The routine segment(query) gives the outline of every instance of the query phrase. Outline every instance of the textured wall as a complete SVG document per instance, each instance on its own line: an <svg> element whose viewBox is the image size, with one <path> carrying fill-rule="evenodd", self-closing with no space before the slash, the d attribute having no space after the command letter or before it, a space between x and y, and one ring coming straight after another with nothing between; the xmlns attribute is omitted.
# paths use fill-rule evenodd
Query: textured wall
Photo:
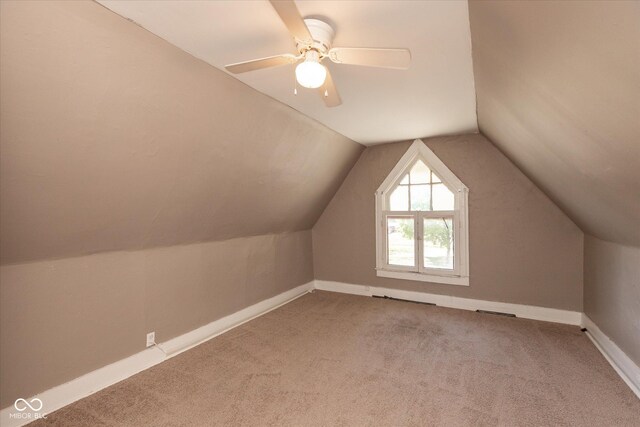
<svg viewBox="0 0 640 427"><path fill-rule="evenodd" d="M586 314L636 362L640 363L640 341L638 248L640 244L640 85L640 4L636 1L582 1L578 2L546 1L474 1L469 3L479 128L580 226L590 237L585 239L584 280L584 306Z"/></svg>
<svg viewBox="0 0 640 427"><path fill-rule="evenodd" d="M471 1L469 4L479 128L586 232L599 238L628 245L640 246L640 70L640 1Z"/></svg>
<svg viewBox="0 0 640 427"><path fill-rule="evenodd" d="M410 142L397 143L367 148L358 161L313 229L314 267L316 279L413 290L488 300L525 304L581 311L582 307L583 232L481 134L426 139L426 143L445 164L469 187L470 267L470 287L381 278L375 276L375 216L374 193L409 146Z"/></svg>
<svg viewBox="0 0 640 427"><path fill-rule="evenodd" d="M311 228L363 148L359 145L194 58L93 2L4 2L0 2L0 224L2 265L0 280L0 406L5 407L18 397L27 397L144 349L146 333L155 329L159 343L313 279L310 232Z"/></svg>
<svg viewBox="0 0 640 427"><path fill-rule="evenodd" d="M640 248L625 246L600 240L586 234L584 249L584 311L586 315L640 367Z"/></svg>
<svg viewBox="0 0 640 427"><path fill-rule="evenodd" d="M146 332L156 331L156 342L162 342L309 281L313 279L310 231L233 239L232 240L129 252L114 252L81 257L0 267L0 369L2 373L0 408L8 407L17 397L28 397L145 349Z"/></svg>
<svg viewBox="0 0 640 427"><path fill-rule="evenodd" d="M0 199L1 260L5 264L117 250L129 250L310 229L363 148L359 145L184 52L94 2L57 1L37 2L2 1L0 17Z"/></svg>

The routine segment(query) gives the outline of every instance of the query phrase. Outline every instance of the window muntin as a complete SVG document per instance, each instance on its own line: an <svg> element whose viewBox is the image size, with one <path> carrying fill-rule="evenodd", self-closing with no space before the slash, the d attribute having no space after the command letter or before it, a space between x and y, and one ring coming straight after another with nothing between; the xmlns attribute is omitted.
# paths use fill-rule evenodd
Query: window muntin
<svg viewBox="0 0 640 427"><path fill-rule="evenodd" d="M468 189L420 140L416 140L376 192L376 215L378 219L377 246L377 276L463 285L468 285L468 226L467 201ZM414 252L410 253L412 245Z"/></svg>
<svg viewBox="0 0 640 427"><path fill-rule="evenodd" d="M390 194L388 203L390 211L419 211L450 210L454 210L454 194L441 180L433 171L429 169L421 159L417 159L411 168L401 179Z"/></svg>
<svg viewBox="0 0 640 427"><path fill-rule="evenodd" d="M453 230L455 202L454 194L426 164L419 157L389 193L388 201L386 241L386 265L398 267L415 267L411 270L420 271L431 269L453 271L455 264L455 253L453 249ZM425 218L420 212L442 212L440 218ZM422 261L420 262L418 254L422 252ZM408 213L402 216L390 214ZM410 257L408 251L413 251Z"/></svg>

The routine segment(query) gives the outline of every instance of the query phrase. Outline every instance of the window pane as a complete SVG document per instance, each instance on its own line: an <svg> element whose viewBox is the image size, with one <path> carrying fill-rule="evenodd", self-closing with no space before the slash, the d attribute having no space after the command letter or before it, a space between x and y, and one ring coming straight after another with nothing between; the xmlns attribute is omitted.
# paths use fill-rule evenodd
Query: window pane
<svg viewBox="0 0 640 427"><path fill-rule="evenodd" d="M409 174L406 174L402 179L400 183L400 184L407 185L409 184Z"/></svg>
<svg viewBox="0 0 640 427"><path fill-rule="evenodd" d="M409 186L404 186L400 185L393 191L390 197L390 210L399 211L405 211L409 210L408 207L408 196Z"/></svg>
<svg viewBox="0 0 640 427"><path fill-rule="evenodd" d="M424 184L429 183L429 177L430 171L428 167L419 159L412 168L410 172L410 184Z"/></svg>
<svg viewBox="0 0 640 427"><path fill-rule="evenodd" d="M453 226L453 218L425 218L423 223L424 255L424 267L428 268L449 269L453 269L454 263Z"/></svg>
<svg viewBox="0 0 640 427"><path fill-rule="evenodd" d="M435 184L432 186L433 198L433 210L454 210L454 194L443 184Z"/></svg>
<svg viewBox="0 0 640 427"><path fill-rule="evenodd" d="M423 185L410 185L411 197L411 211L425 211L430 210L430 185L427 184Z"/></svg>
<svg viewBox="0 0 640 427"><path fill-rule="evenodd" d="M441 180L435 173L431 172L431 182L433 183L437 183L441 182Z"/></svg>
<svg viewBox="0 0 640 427"><path fill-rule="evenodd" d="M414 222L413 217L397 217L393 218L389 217L387 219L388 264L402 266L415 266Z"/></svg>

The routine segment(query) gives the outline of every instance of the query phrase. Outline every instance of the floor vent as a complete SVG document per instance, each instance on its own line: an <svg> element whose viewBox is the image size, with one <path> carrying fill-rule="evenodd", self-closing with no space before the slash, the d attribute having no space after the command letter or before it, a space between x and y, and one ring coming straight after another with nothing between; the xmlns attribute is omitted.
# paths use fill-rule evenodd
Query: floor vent
<svg viewBox="0 0 640 427"><path fill-rule="evenodd" d="M417 304L427 305L432 306L436 306L436 304L434 303L416 301L403 299L391 297L384 295L373 295L371 296L375 298L386 299L397 301L407 302Z"/></svg>
<svg viewBox="0 0 640 427"><path fill-rule="evenodd" d="M494 311L480 310L476 310L476 312L486 314L496 315L508 317L516 317L516 315L515 314L499 312Z"/></svg>

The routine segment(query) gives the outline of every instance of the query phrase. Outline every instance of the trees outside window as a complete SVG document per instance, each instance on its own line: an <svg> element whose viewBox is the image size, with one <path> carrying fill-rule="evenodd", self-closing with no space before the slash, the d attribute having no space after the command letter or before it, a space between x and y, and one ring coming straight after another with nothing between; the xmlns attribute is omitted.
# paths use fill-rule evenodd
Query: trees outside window
<svg viewBox="0 0 640 427"><path fill-rule="evenodd" d="M377 243L377 270L379 276L455 284L468 285L468 248L467 205L468 189L437 157L422 141L416 139L376 193Z"/></svg>

